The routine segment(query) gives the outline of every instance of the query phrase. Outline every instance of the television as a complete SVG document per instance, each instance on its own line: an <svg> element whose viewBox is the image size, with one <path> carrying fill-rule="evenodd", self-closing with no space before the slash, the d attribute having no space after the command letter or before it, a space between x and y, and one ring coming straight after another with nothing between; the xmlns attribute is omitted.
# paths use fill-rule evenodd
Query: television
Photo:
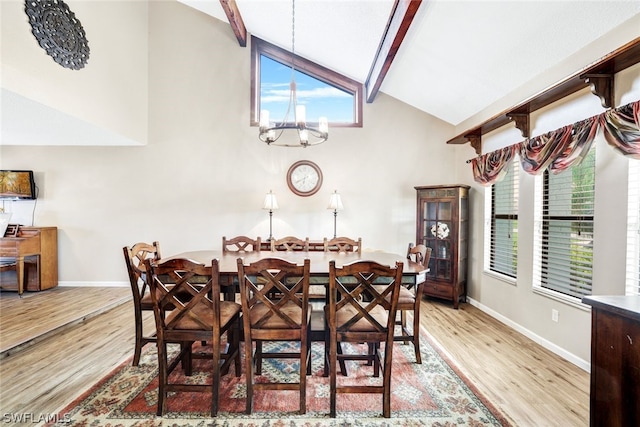
<svg viewBox="0 0 640 427"><path fill-rule="evenodd" d="M36 199L36 189L33 171L19 170L0 170L0 200L31 200Z"/></svg>

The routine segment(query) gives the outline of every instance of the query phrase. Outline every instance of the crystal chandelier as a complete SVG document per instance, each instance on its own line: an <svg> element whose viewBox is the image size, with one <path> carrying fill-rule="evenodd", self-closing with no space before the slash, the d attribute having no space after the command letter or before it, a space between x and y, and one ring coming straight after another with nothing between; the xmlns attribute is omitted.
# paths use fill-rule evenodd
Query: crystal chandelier
<svg viewBox="0 0 640 427"><path fill-rule="evenodd" d="M312 126L306 122L306 115L305 106L297 103L295 75L295 0L292 0L292 51L290 93L288 107L283 120L279 123L270 122L269 110L261 110L259 125L259 139L269 145L273 145L289 147L306 147L320 144L328 139L328 121L326 117L320 117L317 127ZM289 120L291 114L293 114L293 120ZM285 131L291 131L284 135Z"/></svg>

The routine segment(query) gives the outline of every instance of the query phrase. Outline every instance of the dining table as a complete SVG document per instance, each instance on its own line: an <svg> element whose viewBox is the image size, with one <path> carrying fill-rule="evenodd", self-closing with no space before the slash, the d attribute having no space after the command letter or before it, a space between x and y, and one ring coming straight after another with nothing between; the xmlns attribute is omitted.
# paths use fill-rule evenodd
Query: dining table
<svg viewBox="0 0 640 427"><path fill-rule="evenodd" d="M404 285L417 285L426 281L428 268L407 258L403 255L381 251L343 252L303 251L265 251L243 252L225 252L218 250L196 250L179 253L162 259L185 258L210 266L212 259L217 259L219 264L219 270L222 277L232 278L237 276L237 259L242 258L244 263L248 264L261 259L275 257L302 264L307 257L310 261L310 276L316 279L312 282L319 283L328 282L330 261L335 261L337 267L356 261L374 261L384 265L394 266L397 261L403 262L403 277L402 281Z"/></svg>
<svg viewBox="0 0 640 427"><path fill-rule="evenodd" d="M266 258L281 258L291 262L302 264L307 257L310 261L310 284L314 287L320 286L326 290L329 283L329 261L336 261L336 268L355 261L374 261L384 265L393 266L399 261L403 263L402 284L409 287L418 285L425 282L428 271L428 267L415 262L402 255L378 250L357 252L305 251L268 251L238 252L225 252L218 250L194 250L180 253L161 259L160 262L170 259L185 258L209 266L214 258L218 260L220 276L223 281L229 284L233 283L238 274L237 263L238 258L243 258L243 263L248 264ZM326 325L323 307L325 303L326 292L324 296L318 295L314 298L310 296L312 308L309 340L324 342L326 335ZM235 300L236 286L228 286L225 295L226 299ZM346 375L346 366L341 362L340 367L341 372ZM328 372L327 357L325 352L325 372Z"/></svg>

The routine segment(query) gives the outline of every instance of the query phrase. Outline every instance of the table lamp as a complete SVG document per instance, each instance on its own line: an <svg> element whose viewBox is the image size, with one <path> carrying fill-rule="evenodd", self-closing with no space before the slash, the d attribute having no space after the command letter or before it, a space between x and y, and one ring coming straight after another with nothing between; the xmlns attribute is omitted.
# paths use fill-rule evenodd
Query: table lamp
<svg viewBox="0 0 640 427"><path fill-rule="evenodd" d="M340 195L336 192L338 191L336 189L332 195L331 193L329 204L327 208L334 211L334 238L338 237L337 236L336 230L337 218L337 211L343 209L343 206Z"/></svg>
<svg viewBox="0 0 640 427"><path fill-rule="evenodd" d="M272 214L273 210L277 210L279 208L275 194L274 195L271 190L266 195L264 200L263 209L269 210L270 229L268 241L270 242L273 238L272 233Z"/></svg>

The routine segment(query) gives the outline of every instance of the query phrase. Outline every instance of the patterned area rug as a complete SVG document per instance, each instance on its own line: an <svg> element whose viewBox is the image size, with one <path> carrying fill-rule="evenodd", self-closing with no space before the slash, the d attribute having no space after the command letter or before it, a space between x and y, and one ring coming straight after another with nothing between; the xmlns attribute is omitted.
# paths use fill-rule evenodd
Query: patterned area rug
<svg viewBox="0 0 640 427"><path fill-rule="evenodd" d="M149 427L164 426L293 427L364 426L510 426L509 422L486 400L443 353L431 337L423 333L421 342L423 359L422 365L416 365L412 345L394 344L392 376L392 418L386 419L381 416L382 400L380 395L339 395L337 401L337 418L329 418L329 378L322 375L323 345L314 343L312 350L313 374L307 378L307 413L301 416L297 412L299 399L297 391L259 391L254 394L254 414L245 415L245 389L244 368L242 377L235 377L233 370L222 378L220 411L216 419L209 416L211 394L205 393L174 393L168 399L168 411L164 417L156 417L157 387L157 362L155 345L146 347L138 367L132 367L128 361L108 375L60 413L58 425L99 427L134 426ZM281 380L289 376L296 382L298 363L288 360L264 360L261 381L277 378ZM356 362L347 362L348 377L339 377L339 381L358 383L380 381L372 376L372 368ZM211 363L207 360L196 360L190 381L210 383ZM342 351L351 352L359 349L345 346Z"/></svg>

